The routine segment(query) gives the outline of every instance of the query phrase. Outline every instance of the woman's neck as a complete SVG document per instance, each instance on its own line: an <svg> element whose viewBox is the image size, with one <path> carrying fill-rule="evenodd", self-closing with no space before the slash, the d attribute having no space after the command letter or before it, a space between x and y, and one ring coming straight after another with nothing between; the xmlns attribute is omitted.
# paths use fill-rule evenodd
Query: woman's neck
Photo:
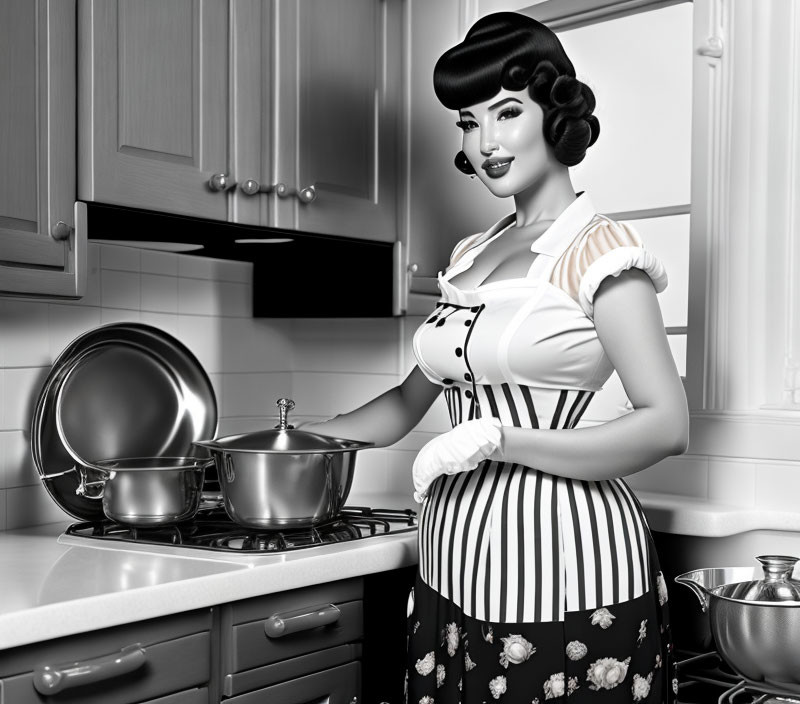
<svg viewBox="0 0 800 704"><path fill-rule="evenodd" d="M516 212L516 227L521 228L545 221L553 221L575 200L576 196L567 166L558 165L562 167L548 170L546 177L514 196Z"/></svg>

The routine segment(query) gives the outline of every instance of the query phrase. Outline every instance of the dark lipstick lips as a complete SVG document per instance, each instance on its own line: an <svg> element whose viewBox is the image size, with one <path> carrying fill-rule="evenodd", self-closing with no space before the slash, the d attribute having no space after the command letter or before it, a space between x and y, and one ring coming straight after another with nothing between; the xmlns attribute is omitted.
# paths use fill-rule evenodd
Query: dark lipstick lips
<svg viewBox="0 0 800 704"><path fill-rule="evenodd" d="M499 178L506 174L510 168L511 163L514 159L514 157L510 157L506 158L498 158L488 159L483 162L482 168L490 178Z"/></svg>

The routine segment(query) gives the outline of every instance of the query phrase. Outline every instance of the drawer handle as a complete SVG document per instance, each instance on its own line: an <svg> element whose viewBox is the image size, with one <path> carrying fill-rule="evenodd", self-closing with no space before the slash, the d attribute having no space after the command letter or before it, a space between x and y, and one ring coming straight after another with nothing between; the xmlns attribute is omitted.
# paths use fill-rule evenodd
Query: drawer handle
<svg viewBox="0 0 800 704"><path fill-rule="evenodd" d="M44 696L52 696L67 689L110 679L135 671L146 663L146 651L139 643L123 647L118 653L108 654L92 659L55 665L39 665L33 673L33 685L37 692Z"/></svg>
<svg viewBox="0 0 800 704"><path fill-rule="evenodd" d="M268 638L276 638L302 631L309 630L337 622L341 615L340 611L334 604L326 604L315 607L305 608L287 612L273 614L265 623L265 632Z"/></svg>

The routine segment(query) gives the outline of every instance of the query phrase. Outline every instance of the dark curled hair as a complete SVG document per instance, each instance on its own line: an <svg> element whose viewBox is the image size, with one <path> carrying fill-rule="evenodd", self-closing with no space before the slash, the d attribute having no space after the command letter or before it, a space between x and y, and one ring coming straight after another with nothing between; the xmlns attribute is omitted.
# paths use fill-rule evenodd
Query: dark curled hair
<svg viewBox="0 0 800 704"><path fill-rule="evenodd" d="M558 161L567 166L572 166L582 161L588 147L594 144L599 134L599 123L593 112L596 103L592 90L575 77L575 70L556 35L544 25L524 15L512 12L500 12L485 16L473 25L463 41L441 56L434 69L434 89L439 100L447 108L456 110L489 100L502 89L517 91L527 88L532 99L542 108L544 115L544 137L551 146ZM465 173L476 173L462 151L455 159L457 168Z"/></svg>

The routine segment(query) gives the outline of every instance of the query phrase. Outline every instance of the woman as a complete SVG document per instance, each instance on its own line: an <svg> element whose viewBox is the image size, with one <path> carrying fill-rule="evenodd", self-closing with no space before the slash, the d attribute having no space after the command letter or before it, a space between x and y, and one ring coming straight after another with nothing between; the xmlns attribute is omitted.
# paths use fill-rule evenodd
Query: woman
<svg viewBox="0 0 800 704"><path fill-rule="evenodd" d="M440 279L441 301L413 338L418 365L401 385L353 412L316 426L316 431L389 445L411 430L443 388L454 429L430 441L419 453L413 471L417 499L422 502L419 535L420 568L409 606L408 700L414 704L489 702L528 704L569 698L571 702L673 702L677 687L670 655L665 588L647 525L637 500L621 478L686 449L689 418L683 388L668 347L656 295L667 284L663 267L642 245L634 230L595 213L587 194L575 195L567 167L580 162L600 131L592 91L579 80L557 37L540 23L517 13L497 13L478 20L461 43L441 56L434 73L434 87L443 106L458 111L464 147L456 158L457 168L479 178L494 195L514 197L515 211L485 232L460 242ZM574 428L595 393L616 368L634 411L604 425Z"/></svg>

